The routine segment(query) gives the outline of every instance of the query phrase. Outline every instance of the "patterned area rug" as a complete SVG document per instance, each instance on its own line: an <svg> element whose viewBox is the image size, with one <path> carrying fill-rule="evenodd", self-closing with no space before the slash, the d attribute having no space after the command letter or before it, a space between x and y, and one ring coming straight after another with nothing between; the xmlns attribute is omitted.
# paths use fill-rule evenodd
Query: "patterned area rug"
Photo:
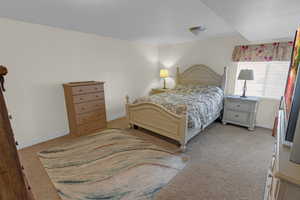
<svg viewBox="0 0 300 200"><path fill-rule="evenodd" d="M49 176L62 200L144 200L153 199L154 195L174 177L179 171L185 167L187 159L179 154L170 152L137 137L125 134L126 130L113 129L109 129L98 133L78 138L73 141L63 145L43 151L39 153L40 159Z"/></svg>

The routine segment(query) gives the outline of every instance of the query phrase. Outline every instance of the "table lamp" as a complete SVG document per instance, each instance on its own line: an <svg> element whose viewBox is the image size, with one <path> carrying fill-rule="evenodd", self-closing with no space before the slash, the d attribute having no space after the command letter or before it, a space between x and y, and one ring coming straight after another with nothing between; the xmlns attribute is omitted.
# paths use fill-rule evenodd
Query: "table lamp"
<svg viewBox="0 0 300 200"><path fill-rule="evenodd" d="M249 69L242 69L239 74L238 79L239 80L244 80L243 93L241 97L245 97L244 98L246 97L247 83L246 84L247 80L254 80L254 75L253 70Z"/></svg>
<svg viewBox="0 0 300 200"><path fill-rule="evenodd" d="M161 69L160 72L160 78L163 78L164 80L163 90L164 89L166 89L166 78L169 77L169 73L167 69Z"/></svg>

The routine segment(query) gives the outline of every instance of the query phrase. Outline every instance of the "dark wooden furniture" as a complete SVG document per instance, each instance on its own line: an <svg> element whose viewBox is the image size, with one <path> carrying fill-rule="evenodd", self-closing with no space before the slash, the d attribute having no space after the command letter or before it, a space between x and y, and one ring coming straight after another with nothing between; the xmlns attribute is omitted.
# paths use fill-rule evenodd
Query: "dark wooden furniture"
<svg viewBox="0 0 300 200"><path fill-rule="evenodd" d="M7 73L7 69L3 66L0 66L0 80L1 84L0 89L0 200L33 200L31 189L26 180L26 178L23 172L23 168L21 164L19 159L18 154L16 147L19 144L15 141L14 137L10 122L10 117L8 113L5 101L3 94L4 88L4 77Z"/></svg>
<svg viewBox="0 0 300 200"><path fill-rule="evenodd" d="M106 128L106 112L105 107L104 86L104 82L90 81L85 82L74 82L63 84L65 95L65 101L67 109L69 122L70 134L75 135L80 135L87 134L95 132L102 130Z"/></svg>

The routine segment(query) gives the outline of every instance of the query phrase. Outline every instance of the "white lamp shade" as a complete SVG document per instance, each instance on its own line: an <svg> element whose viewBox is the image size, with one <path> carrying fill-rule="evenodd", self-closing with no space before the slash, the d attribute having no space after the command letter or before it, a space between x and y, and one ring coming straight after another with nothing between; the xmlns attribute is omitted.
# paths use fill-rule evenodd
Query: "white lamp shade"
<svg viewBox="0 0 300 200"><path fill-rule="evenodd" d="M254 80L254 75L253 70L249 69L242 69L239 74L238 79L239 80Z"/></svg>

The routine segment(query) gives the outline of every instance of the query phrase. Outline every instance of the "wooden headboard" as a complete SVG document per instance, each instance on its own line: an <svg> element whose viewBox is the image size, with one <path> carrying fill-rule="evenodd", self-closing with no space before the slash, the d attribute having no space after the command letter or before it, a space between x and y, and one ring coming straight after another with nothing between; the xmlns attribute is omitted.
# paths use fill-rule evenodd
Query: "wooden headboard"
<svg viewBox="0 0 300 200"><path fill-rule="evenodd" d="M220 75L207 66L202 64L198 64L200 65L194 65L185 70L185 71L181 73L179 72L179 68L177 68L176 79L176 85L199 85L208 86L206 85L218 86L225 90L226 86L227 71L227 67L224 67L224 74Z"/></svg>

